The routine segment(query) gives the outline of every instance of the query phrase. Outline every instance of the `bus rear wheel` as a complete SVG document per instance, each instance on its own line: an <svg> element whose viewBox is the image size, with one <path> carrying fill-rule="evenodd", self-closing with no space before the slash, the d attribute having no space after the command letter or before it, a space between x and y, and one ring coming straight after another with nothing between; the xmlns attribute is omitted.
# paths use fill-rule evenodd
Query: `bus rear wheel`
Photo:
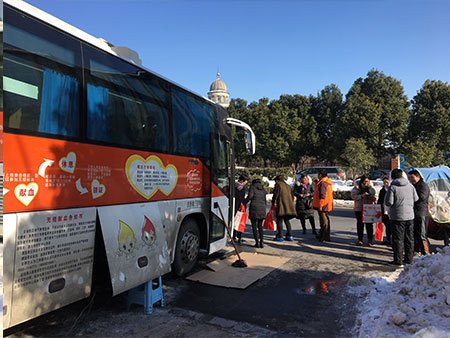
<svg viewBox="0 0 450 338"><path fill-rule="evenodd" d="M200 243L200 234L198 225L194 219L189 219L182 223L180 228L177 240L174 259L173 268L174 273L179 276L183 276L187 274L195 265L197 261L199 255Z"/></svg>

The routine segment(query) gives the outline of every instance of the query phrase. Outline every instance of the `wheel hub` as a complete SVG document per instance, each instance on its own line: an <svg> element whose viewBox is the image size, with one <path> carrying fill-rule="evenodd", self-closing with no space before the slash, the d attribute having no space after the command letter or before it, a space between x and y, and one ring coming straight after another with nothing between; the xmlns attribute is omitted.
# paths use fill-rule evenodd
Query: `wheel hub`
<svg viewBox="0 0 450 338"><path fill-rule="evenodd" d="M199 249L199 237L194 233L190 231L189 231L185 233L181 242L181 248L182 258L184 262L191 262L195 260L197 256Z"/></svg>

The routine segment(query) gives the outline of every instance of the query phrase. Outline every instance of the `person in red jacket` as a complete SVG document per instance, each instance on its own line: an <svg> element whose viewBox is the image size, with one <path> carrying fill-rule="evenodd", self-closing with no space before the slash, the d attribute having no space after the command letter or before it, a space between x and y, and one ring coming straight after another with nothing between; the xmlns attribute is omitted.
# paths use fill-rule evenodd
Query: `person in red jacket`
<svg viewBox="0 0 450 338"><path fill-rule="evenodd" d="M317 182L313 197L313 201L312 205L313 209L317 210L319 217L320 229L319 234L315 237L321 242L326 241L330 241L330 225L329 214L333 209L333 197L332 182L328 177L325 169L319 172L318 177L319 181Z"/></svg>

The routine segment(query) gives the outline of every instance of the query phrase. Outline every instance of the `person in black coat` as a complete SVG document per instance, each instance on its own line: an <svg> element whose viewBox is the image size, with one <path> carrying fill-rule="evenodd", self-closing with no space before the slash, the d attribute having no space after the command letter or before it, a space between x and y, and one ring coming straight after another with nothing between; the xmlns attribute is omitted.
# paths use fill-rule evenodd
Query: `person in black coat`
<svg viewBox="0 0 450 338"><path fill-rule="evenodd" d="M411 170L408 174L408 178L411 184L415 187L419 200L414 203L414 251L416 256L424 255L429 253L429 244L427 235L428 221L428 202L430 193L430 189L421 176L418 170Z"/></svg>
<svg viewBox="0 0 450 338"><path fill-rule="evenodd" d="M377 204L381 204L382 214L382 221L385 226L386 231L385 240L381 243L385 245L391 246L391 242L392 232L387 208L384 204L384 201L386 193L390 183L389 181L389 177L385 176L383 178L383 186L379 193L379 198L378 196Z"/></svg>
<svg viewBox="0 0 450 338"><path fill-rule="evenodd" d="M266 192L262 184L260 179L254 179L250 188L249 193L245 201L245 205L250 201L249 212L249 217L251 222L255 243L254 247L258 248L263 248L263 230L262 226L266 215Z"/></svg>
<svg viewBox="0 0 450 338"><path fill-rule="evenodd" d="M245 197L247 192L246 185L248 180L246 176L242 175L241 175L238 180L235 184L235 190L234 195L235 195L234 216L239 211L241 204L246 205L245 201ZM242 232L234 230L233 231L233 239L239 243L241 243L242 239Z"/></svg>
<svg viewBox="0 0 450 338"><path fill-rule="evenodd" d="M306 175L302 174L299 181L294 185L293 193L296 198L296 210L297 218L300 219L303 230L303 234L306 234L306 219L308 219L312 229L313 234L317 235L315 225L314 212L312 208L312 202L314 191L314 187L309 183L309 179Z"/></svg>

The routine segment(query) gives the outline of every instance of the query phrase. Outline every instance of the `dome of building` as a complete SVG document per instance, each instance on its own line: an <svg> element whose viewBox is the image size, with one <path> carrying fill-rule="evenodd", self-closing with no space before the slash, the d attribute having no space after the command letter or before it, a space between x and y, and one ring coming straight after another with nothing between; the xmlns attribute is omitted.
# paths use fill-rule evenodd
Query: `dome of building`
<svg viewBox="0 0 450 338"><path fill-rule="evenodd" d="M210 87L210 91L227 91L227 88L225 84L220 78L220 74L218 71L217 76L217 78L213 81Z"/></svg>
<svg viewBox="0 0 450 338"><path fill-rule="evenodd" d="M218 72L217 74L217 78L214 80L210 86L210 89L208 93L208 98L217 103L221 105L226 109L229 105L229 94L227 90L227 88L225 84L220 78L220 73Z"/></svg>

